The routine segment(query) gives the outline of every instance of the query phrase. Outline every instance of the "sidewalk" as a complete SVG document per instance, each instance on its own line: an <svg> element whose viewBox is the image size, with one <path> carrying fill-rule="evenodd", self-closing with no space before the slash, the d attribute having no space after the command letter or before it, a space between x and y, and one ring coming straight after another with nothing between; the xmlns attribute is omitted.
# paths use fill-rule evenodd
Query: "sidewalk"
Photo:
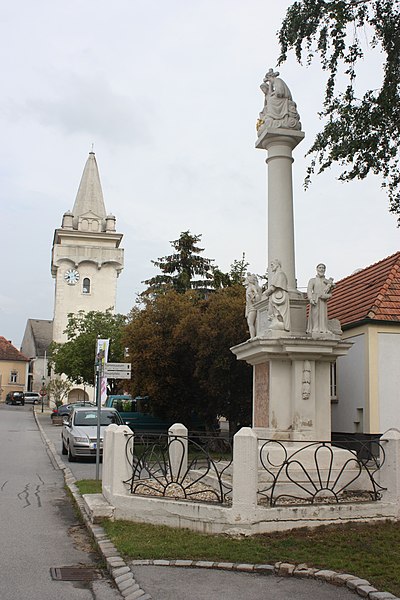
<svg viewBox="0 0 400 600"><path fill-rule="evenodd" d="M329 570L309 569L304 565L296 567L290 564L278 563L274 565L237 565L230 563L211 563L204 561L134 561L127 563L121 558L101 527L92 524L86 514L83 501L77 490L74 477L70 469L63 463L54 442L56 435L48 413L41 413L37 410L35 416L44 440L56 463L64 473L65 482L75 499L88 528L92 533L104 557L107 567L123 597L127 600L305 600L354 600L359 596L373 600L397 600L392 594L377 591L368 582L350 574L343 575Z"/></svg>

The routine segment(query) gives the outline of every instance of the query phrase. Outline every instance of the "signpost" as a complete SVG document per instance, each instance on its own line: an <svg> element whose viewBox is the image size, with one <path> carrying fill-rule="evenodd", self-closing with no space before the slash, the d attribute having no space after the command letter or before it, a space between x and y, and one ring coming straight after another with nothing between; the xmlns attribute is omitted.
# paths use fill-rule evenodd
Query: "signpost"
<svg viewBox="0 0 400 600"><path fill-rule="evenodd" d="M108 378L115 379L131 379L131 363L105 363L104 368L104 376Z"/></svg>

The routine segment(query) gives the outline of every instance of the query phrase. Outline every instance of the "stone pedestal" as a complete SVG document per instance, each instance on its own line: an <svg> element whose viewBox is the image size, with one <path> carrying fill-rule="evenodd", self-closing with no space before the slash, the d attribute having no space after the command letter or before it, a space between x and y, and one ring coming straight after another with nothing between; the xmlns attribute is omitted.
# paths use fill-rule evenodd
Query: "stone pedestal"
<svg viewBox="0 0 400 600"><path fill-rule="evenodd" d="M257 337L231 348L239 360L244 360L253 366L253 426L259 438L286 440L331 440L330 388L330 364L336 361L337 357L345 355L351 345L338 339L318 340L305 337Z"/></svg>

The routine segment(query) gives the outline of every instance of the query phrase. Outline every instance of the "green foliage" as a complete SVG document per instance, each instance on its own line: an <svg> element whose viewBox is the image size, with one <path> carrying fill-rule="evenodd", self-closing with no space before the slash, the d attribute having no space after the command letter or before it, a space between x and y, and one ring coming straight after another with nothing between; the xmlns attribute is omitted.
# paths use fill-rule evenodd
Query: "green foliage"
<svg viewBox="0 0 400 600"><path fill-rule="evenodd" d="M231 264L231 268L229 273L224 273L220 271L218 267L213 267L213 278L212 287L216 289L233 286L239 284L243 285L245 279L247 268L249 264L245 259L245 253L243 253L241 260L236 260Z"/></svg>
<svg viewBox="0 0 400 600"><path fill-rule="evenodd" d="M205 250L196 245L201 240L201 235L192 235L189 230L181 233L179 239L170 242L176 252L168 256L162 257L152 263L162 271L162 275L157 275L150 279L142 282L149 286L144 295L158 294L171 289L184 294L187 290L203 288L209 286L210 282L213 278L212 273L213 268L212 265L213 260L205 258L199 255Z"/></svg>
<svg viewBox="0 0 400 600"><path fill-rule="evenodd" d="M131 390L134 395L150 395L155 412L160 416L189 423L193 412L202 417L211 425L218 414L232 418L234 423L244 421L249 424L251 399L251 367L237 360L228 348L246 338L246 325L244 317L244 287L234 286L211 292L205 300L194 289L183 294L172 290L147 300L143 309L137 307L132 310L129 323L125 331L124 345L128 347L132 368Z"/></svg>
<svg viewBox="0 0 400 600"><path fill-rule="evenodd" d="M196 362L195 375L203 391L204 397L213 408L216 414L225 416L230 422L231 432L235 432L240 426L251 426L252 371L251 367L242 361L238 361L230 350L232 346L240 343L248 337L247 323L244 317L245 291L243 286L237 284L210 295L198 321L198 329L195 342Z"/></svg>
<svg viewBox="0 0 400 600"><path fill-rule="evenodd" d="M312 156L306 179L307 186L316 169L319 174L336 162L344 168L339 179L345 181L364 178L369 174L379 174L382 178L382 186L388 193L390 211L400 216L400 181L399 158L400 116L400 0L302 0L294 2L289 8L278 34L281 50L279 64L285 61L290 50L294 51L298 62L302 61L304 53L309 65L317 54L328 76L323 110L320 115L325 118L326 124L315 140L309 151ZM374 80L370 89L365 90L361 98L357 96L355 87L358 64L365 58L364 43L366 36L370 36L368 45L383 62L381 82ZM337 80L346 82L342 90L336 90Z"/></svg>
<svg viewBox="0 0 400 600"><path fill-rule="evenodd" d="M126 316L119 314L113 314L109 308L106 312L96 311L72 313L68 314L68 323L64 332L67 336L67 342L63 344L53 343L51 347L51 362L56 373L60 374L64 373L70 380L77 384L94 385L94 371L96 342L97 338L110 339L109 356L109 362L122 362L124 358L124 347L121 340L124 326L126 322Z"/></svg>

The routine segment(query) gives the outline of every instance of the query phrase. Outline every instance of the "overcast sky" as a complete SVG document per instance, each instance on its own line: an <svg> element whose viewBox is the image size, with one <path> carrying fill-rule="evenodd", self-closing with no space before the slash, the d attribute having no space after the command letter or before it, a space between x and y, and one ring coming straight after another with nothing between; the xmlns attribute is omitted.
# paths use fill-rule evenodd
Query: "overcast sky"
<svg viewBox="0 0 400 600"><path fill-rule="evenodd" d="M245 252L252 272L266 272L266 153L255 149L255 123L264 103L259 86L268 68L276 66L278 51L276 32L291 1L281 0L109 0L14 0L3 5L0 29L1 92L0 103L0 170L2 283L0 290L0 333L19 347L28 318L47 319L53 318L54 281L49 270L54 230L60 226L63 213L72 209L87 156L94 143L107 212L117 215L117 230L124 234L125 267L118 281L117 312L128 313L143 286L141 281L157 273L150 261L170 252L170 244L183 230L202 235L203 253L225 271ZM327 264L327 274L336 280L399 250L399 230L377 178L345 185L336 180L336 169L316 178L307 193L302 186L307 162L303 157L320 125L317 112L321 109L325 78L318 65L306 69L291 59L279 69L297 104L306 138L295 150L293 164L296 243L296 270L299 288L304 288L320 260ZM378 58L367 61L364 70L370 86L376 87L381 77Z"/></svg>

